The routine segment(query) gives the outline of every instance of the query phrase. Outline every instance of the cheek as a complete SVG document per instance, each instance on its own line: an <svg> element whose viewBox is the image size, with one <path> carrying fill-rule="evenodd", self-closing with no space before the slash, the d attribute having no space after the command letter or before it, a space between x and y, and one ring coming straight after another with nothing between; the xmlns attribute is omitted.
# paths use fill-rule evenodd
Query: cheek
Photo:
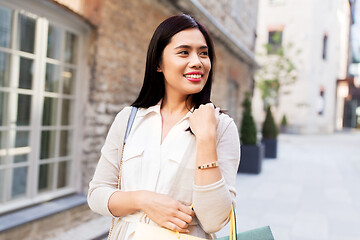
<svg viewBox="0 0 360 240"><path fill-rule="evenodd" d="M208 73L210 71L212 66L211 67L211 62L209 58L208 60L204 62L204 66Z"/></svg>
<svg viewBox="0 0 360 240"><path fill-rule="evenodd" d="M176 59L169 58L167 62L166 63L165 65L164 63L164 70L171 74L171 73L175 73L182 70L184 64L180 61Z"/></svg>

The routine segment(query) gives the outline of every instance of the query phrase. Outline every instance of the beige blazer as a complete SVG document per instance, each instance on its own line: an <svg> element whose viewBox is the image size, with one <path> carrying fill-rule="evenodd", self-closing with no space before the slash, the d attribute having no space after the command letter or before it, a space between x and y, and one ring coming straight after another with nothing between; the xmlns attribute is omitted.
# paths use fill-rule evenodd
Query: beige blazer
<svg viewBox="0 0 360 240"><path fill-rule="evenodd" d="M121 191L147 190L169 195L185 204L193 204L196 217L189 226L190 234L196 236L204 238L210 238L214 237L213 233L219 230L228 222L231 205L235 203L235 180L240 158L240 145L237 127L231 118L225 114L221 114L217 132L217 152L219 165L223 178L219 181L207 186L198 186L194 184L194 180L196 165L196 146L195 137L189 131L185 131L189 126L189 120L190 112L173 127L161 144L161 123L160 104L145 109L141 108L138 111L124 149L122 170ZM104 145L101 151L101 155L93 178L89 185L88 198L88 203L91 209L99 214L112 216L108 208L109 197L117 190L117 181L119 173L119 165L122 147L122 141L131 107L125 107L116 117L110 129ZM142 211L123 217L116 222L112 234L112 239L132 240L138 221L154 224Z"/></svg>

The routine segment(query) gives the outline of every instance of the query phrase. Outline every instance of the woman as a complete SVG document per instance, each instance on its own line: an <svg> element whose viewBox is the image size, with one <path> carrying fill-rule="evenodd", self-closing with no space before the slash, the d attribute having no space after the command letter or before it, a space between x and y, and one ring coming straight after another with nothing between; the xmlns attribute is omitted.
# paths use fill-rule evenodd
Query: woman
<svg viewBox="0 0 360 240"><path fill-rule="evenodd" d="M132 105L139 108L124 149L121 173L121 191L116 188L119 171L119 150L121 143L119 126L124 124L124 116L129 116L130 107L124 108L116 117L110 129L93 179L90 183L88 202L92 210L101 214L121 218L116 222L111 235L111 239L129 240L133 238L138 221L158 225L168 229L204 238L210 238L227 223L231 207L235 200L235 179L240 157L240 146L237 128L232 119L225 114L220 114L218 109L210 102L210 96L214 64L214 49L212 41L205 27L188 15L179 15L167 19L158 26L151 40L148 50L144 82L138 98Z"/></svg>

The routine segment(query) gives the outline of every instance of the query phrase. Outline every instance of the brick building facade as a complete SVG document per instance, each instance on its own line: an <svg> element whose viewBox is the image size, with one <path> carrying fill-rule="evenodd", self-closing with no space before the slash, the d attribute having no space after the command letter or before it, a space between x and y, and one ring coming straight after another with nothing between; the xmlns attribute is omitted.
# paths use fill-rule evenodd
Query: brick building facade
<svg viewBox="0 0 360 240"><path fill-rule="evenodd" d="M0 230L0 239L44 239L97 216L89 211L84 200L88 185L95 169L106 134L116 114L125 106L130 104L135 100L142 84L147 47L156 26L167 17L183 12L193 15L208 28L213 37L216 51L216 64L212 98L215 104L228 111L239 126L241 115L241 104L245 91L253 91L253 75L257 65L254 59L254 50L257 13L257 1L251 0L234 1L194 0L138 0L130 1L108 0L35 0L25 1L15 0L10 3L4 0L0 0L0 19L10 19L8 24L0 30L8 34L13 44L0 44L0 54L9 55L9 59L20 58L20 66L16 67L13 60L0 60L0 76L5 79L8 67L10 73L20 71L20 84L24 64L21 59L29 58L32 64L31 77L34 86L27 90L19 90L15 87L0 85L0 93L13 94L29 94L31 100L30 105L29 122L25 129L31 137L26 146L30 150L23 165L18 165L11 154L10 143L4 147L6 164L0 164L0 175L4 172L3 185L10 182L11 186L7 191L8 195L0 193L0 225L10 219L15 220L15 224L5 224ZM16 45L16 38L26 45L26 41L21 37L22 31L29 32L33 31L35 48L28 51ZM20 166L26 173L26 180L22 181L23 192L18 197L11 192L16 190L15 169ZM19 221L19 209L25 209L31 216L31 209L38 206L43 214L36 217L32 216L26 221ZM12 131L24 131L16 126L2 124L0 128L4 133L2 140L8 141ZM59 208L59 213L48 213L40 206L55 203ZM57 38L64 51L57 56L57 48L50 49ZM61 69L58 73L54 71L55 80L51 80L51 65ZM15 74L9 74L9 82L18 81ZM57 115L46 120L44 116L49 113ZM11 97L7 102L3 101L0 105L11 104ZM0 178L0 192L4 189ZM75 56L73 60L69 60L68 56ZM57 111L53 110L56 101ZM46 86L41 89L37 84ZM68 118L69 124L63 123Z"/></svg>

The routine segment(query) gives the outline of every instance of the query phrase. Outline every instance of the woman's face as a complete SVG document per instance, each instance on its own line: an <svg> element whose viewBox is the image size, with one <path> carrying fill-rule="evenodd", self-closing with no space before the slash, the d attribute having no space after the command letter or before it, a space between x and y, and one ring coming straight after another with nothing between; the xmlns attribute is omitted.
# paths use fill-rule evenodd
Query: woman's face
<svg viewBox="0 0 360 240"><path fill-rule="evenodd" d="M208 47L205 38L199 29L195 28L191 28L182 31L174 35L171 39L170 43L164 48L160 64L158 68L158 72L162 72L164 76L166 94L178 94L184 96L197 93L201 91L206 83L211 67L211 62L208 55Z"/></svg>

